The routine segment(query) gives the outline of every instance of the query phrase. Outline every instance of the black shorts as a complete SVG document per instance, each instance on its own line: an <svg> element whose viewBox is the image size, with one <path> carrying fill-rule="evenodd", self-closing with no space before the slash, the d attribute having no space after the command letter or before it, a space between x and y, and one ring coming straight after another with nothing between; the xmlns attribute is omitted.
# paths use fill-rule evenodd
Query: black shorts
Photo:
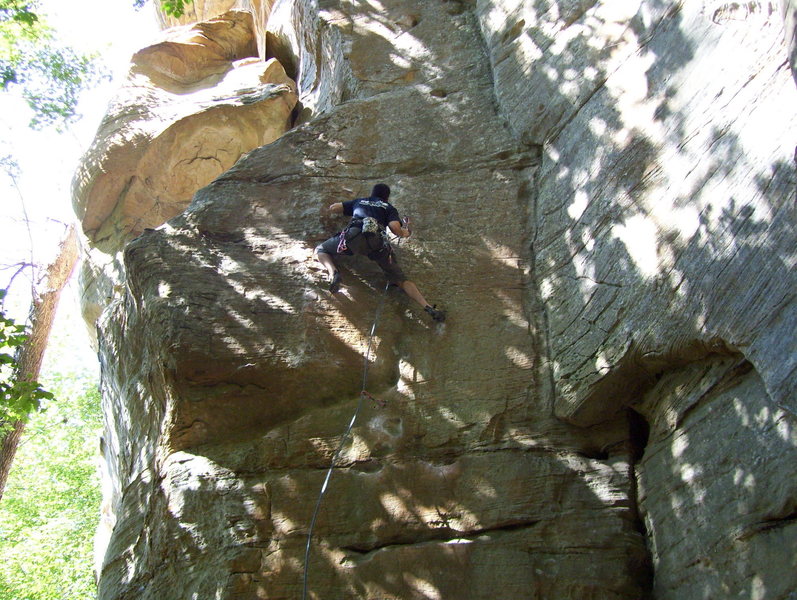
<svg viewBox="0 0 797 600"><path fill-rule="evenodd" d="M382 242L378 235L372 234L363 234L359 228L351 227L347 230L346 237L347 249L340 253L338 251L340 240L340 234L331 237L316 247L315 253L325 253L334 256L341 254L350 256L356 254L364 255L377 263L391 283L398 285L407 280L397 261L397 257L390 247L382 248Z"/></svg>

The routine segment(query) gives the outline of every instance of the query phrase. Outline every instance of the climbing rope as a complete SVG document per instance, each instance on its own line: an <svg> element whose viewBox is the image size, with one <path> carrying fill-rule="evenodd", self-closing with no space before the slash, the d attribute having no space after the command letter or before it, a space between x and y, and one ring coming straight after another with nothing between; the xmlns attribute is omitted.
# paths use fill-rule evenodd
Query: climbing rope
<svg viewBox="0 0 797 600"><path fill-rule="evenodd" d="M367 348L364 360L362 383L362 387L355 410L334 454L322 485L311 519L308 532L305 552L302 600L306 600L308 588L309 564L312 536L317 516L335 466L363 404L363 399L377 400L366 391L369 366L369 360L374 336L390 284L388 280L381 295L369 336Z"/></svg>

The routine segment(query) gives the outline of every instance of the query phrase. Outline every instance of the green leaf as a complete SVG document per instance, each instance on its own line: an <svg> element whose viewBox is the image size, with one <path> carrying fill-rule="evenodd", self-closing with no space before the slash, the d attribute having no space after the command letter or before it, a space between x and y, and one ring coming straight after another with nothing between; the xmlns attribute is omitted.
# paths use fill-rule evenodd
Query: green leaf
<svg viewBox="0 0 797 600"><path fill-rule="evenodd" d="M62 399L31 419L16 457L0 507L0 600L85 600L96 597L93 569L93 542L100 502L100 488L95 465L96 441L102 423L98 392L92 378L76 379L73 373L63 380L50 383Z"/></svg>
<svg viewBox="0 0 797 600"><path fill-rule="evenodd" d="M42 401L54 399L53 394L42 388L38 381L30 381L20 377L26 374L18 372L19 368L16 357L16 350L26 343L29 337L24 326L17 324L5 314L0 303L0 377L0 419L5 425L0 427L0 431L4 432L8 431L9 424L18 421L27 421L31 414L41 409Z"/></svg>
<svg viewBox="0 0 797 600"><path fill-rule="evenodd" d="M186 5L191 4L193 0L162 0L161 5L165 14L178 18L184 14Z"/></svg>
<svg viewBox="0 0 797 600"><path fill-rule="evenodd" d="M36 2L27 3L16 0L0 0L0 90L7 91L18 89L34 112L30 125L37 129L50 125L59 127L77 118L76 109L80 91L96 84L109 76L97 65L96 57L80 55L71 49L56 45L52 31L35 12Z"/></svg>

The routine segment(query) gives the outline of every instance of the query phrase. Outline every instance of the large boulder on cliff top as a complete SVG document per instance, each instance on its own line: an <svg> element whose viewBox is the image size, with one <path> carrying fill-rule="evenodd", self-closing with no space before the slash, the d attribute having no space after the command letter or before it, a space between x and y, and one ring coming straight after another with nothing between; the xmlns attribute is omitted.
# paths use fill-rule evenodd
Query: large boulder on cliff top
<svg viewBox="0 0 797 600"><path fill-rule="evenodd" d="M111 210L104 226L124 232L106 250L95 236L95 252L123 252L120 280L99 320L104 399L108 534L100 567L99 598L298 598L306 575L309 597L396 598L787 598L795 586L797 484L787 475L795 459L795 352L794 191L795 87L788 67L782 13L766 3L588 2L444 1L391 0L382 4L276 1L262 27L283 63L289 64L304 108L297 125L213 176L181 213L153 230L137 231ZM319 218L321 206L367 193L378 180L390 183L398 210L413 217L416 235L397 249L403 267L430 300L446 307L450 321L442 328L383 280L372 262L354 259L343 262L344 292L331 297L311 249L344 223ZM326 471L343 440L334 475L316 522L309 564L304 559L309 523ZM171 73L205 72L205 51L181 55ZM364 404L348 440L341 439L365 387L387 407Z"/></svg>

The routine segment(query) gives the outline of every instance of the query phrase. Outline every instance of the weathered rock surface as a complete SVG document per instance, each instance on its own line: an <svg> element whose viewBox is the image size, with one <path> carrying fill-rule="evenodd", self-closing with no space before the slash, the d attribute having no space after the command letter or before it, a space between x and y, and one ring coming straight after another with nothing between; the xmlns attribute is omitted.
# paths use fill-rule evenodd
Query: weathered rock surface
<svg viewBox="0 0 797 600"><path fill-rule="evenodd" d="M147 228L155 227L183 211L197 190L231 167L244 153L275 140L291 127L293 110L297 102L296 87L277 60L259 60L251 14L233 10L209 21L168 31L163 41L145 48L133 56L128 81L112 101L94 141L75 177L73 194L75 209L82 221L84 231L96 252L83 269L85 311L88 319L95 322L107 302L125 282L118 252L127 242Z"/></svg>
<svg viewBox="0 0 797 600"><path fill-rule="evenodd" d="M240 3L236 0L192 0L184 5L184 14L178 18L166 14L159 4L153 5L161 25L164 29L187 24L192 24L216 17L236 7Z"/></svg>
<svg viewBox="0 0 797 600"><path fill-rule="evenodd" d="M181 212L188 204L194 191L228 169L244 152L273 141L290 128L291 112L296 102L295 91L283 71L276 74L269 63L247 58L257 55L251 16L244 12L232 12L209 22L172 32L167 40L144 49L134 56L129 83L113 101L76 178L76 210L83 220L84 230L95 245L104 249L117 248L148 227L156 226Z"/></svg>
<svg viewBox="0 0 797 600"><path fill-rule="evenodd" d="M211 20L233 10L244 10L253 16L256 39L258 46L258 56L266 58L266 28L272 7L277 0L192 0L190 4L184 4L184 14L178 18L166 14L162 9L159 3L154 3L157 17L163 29L177 27L181 25L190 25Z"/></svg>
<svg viewBox="0 0 797 600"><path fill-rule="evenodd" d="M794 524L796 491L793 477L783 476L797 460L797 441L793 413L772 403L763 382L747 360L715 359L683 368L662 378L638 409L651 421L650 442L638 467L640 508L651 536L650 542L656 574L654 597L668 598L743 597L789 598L794 590L793 572L797 546Z"/></svg>
<svg viewBox="0 0 797 600"><path fill-rule="evenodd" d="M170 148L147 161L112 128L99 134L96 148L119 147L116 163L91 152L79 177L77 203L95 251L90 267L111 301L96 304L106 417L107 507L116 519L100 569L100 598L300 598L309 521L327 469L359 400L369 331L381 304L382 275L365 259L344 263L345 293L330 297L311 254L313 246L341 225L318 217L321 206L367 193L378 180L391 184L395 205L414 219L416 235L398 248L401 263L431 301L444 304L450 316L445 327L434 326L394 288L386 293L368 369L368 390L388 406L365 406L345 445L317 520L307 575L309 598L392 598L687 599L733 597L788 599L797 585L795 381L795 98L782 17L789 3L549 2L502 0L361 3L277 1L265 7L238 44L227 35L248 20L239 13L194 26L136 55L135 77L145 78L152 107L142 102L139 130L168 132L193 117L204 132L207 112L268 106L281 131L261 112L226 135L231 163L198 165L192 177L178 176L162 157L192 151L191 135L145 135L148 146ZM242 53L275 58L285 67L252 105L221 93ZM185 114L162 102L176 87L206 86L201 107ZM213 32L221 41L193 48L200 32ZM289 116L297 96L302 110L291 130ZM168 197L168 212L141 198ZM253 58L245 67L263 77L264 63ZM137 180L149 190L127 199Z"/></svg>
<svg viewBox="0 0 797 600"><path fill-rule="evenodd" d="M797 3L793 0L781 0L785 29L785 39L788 49L789 63L796 83L797 81Z"/></svg>

